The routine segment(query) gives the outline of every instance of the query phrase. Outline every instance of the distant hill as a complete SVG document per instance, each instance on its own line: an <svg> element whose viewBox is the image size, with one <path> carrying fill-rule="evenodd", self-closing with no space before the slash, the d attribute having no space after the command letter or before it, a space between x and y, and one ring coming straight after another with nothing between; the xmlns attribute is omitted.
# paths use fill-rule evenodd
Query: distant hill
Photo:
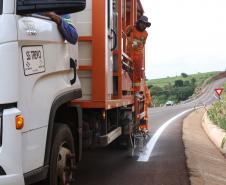
<svg viewBox="0 0 226 185"><path fill-rule="evenodd" d="M150 90L152 97L152 102L153 106L159 106L163 105L168 101L173 101L174 103L178 103L182 101L184 101L188 99L192 96L197 95L206 84L209 83L212 78L217 76L220 72L209 72L205 73L201 73L189 75L183 72L181 76L164 78L159 79L147 80L147 84Z"/></svg>
<svg viewBox="0 0 226 185"><path fill-rule="evenodd" d="M189 75L185 78L181 76L173 77L164 78L149 80L147 82L148 86L151 85L155 86L155 85L159 87L163 87L169 84L169 83L174 84L175 81L177 80L181 80L185 81L186 80L190 81L193 78L197 79L196 80L197 86L200 86L205 80L218 74L220 72L209 72L205 73L200 73Z"/></svg>

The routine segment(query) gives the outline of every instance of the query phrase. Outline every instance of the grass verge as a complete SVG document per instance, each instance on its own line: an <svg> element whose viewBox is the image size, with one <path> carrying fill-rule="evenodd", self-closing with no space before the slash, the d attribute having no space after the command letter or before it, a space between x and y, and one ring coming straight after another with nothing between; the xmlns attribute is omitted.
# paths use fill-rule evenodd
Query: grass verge
<svg viewBox="0 0 226 185"><path fill-rule="evenodd" d="M221 100L213 104L212 106L208 111L208 115L211 121L218 126L223 129L226 130L226 82L224 85L224 90Z"/></svg>

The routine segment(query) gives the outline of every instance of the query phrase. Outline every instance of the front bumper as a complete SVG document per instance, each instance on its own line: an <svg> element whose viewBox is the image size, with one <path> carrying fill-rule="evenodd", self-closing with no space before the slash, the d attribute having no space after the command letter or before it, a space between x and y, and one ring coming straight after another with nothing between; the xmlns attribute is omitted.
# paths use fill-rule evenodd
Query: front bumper
<svg viewBox="0 0 226 185"><path fill-rule="evenodd" d="M2 120L2 145L0 148L0 165L3 170L4 170L5 174L1 174L0 177L0 185L25 185L24 180L22 166L22 160L21 137L22 135L20 130L16 130L15 123L15 117L20 114L20 111L16 108L12 108L10 109L6 109L3 111Z"/></svg>

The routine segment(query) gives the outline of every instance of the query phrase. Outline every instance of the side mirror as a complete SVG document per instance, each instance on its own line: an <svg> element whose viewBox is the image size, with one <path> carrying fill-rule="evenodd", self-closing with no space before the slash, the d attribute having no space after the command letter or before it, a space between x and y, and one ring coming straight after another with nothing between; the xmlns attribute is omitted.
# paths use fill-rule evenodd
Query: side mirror
<svg viewBox="0 0 226 185"><path fill-rule="evenodd" d="M57 13L58 14L66 14L73 13L84 10L86 6L86 0L17 0L17 14L28 14L45 12L49 11L53 11Z"/></svg>

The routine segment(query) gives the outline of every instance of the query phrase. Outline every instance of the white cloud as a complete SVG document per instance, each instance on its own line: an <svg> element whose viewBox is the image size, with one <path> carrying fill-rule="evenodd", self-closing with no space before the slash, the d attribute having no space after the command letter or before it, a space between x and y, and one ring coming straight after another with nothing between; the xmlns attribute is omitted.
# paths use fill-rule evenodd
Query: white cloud
<svg viewBox="0 0 226 185"><path fill-rule="evenodd" d="M149 30L149 36L146 47L146 76L149 78L155 78L175 75L184 72L190 73L219 70L224 70L226 67L226 4L226 0L169 0L141 0L145 8L145 13L152 22L152 26Z"/></svg>

